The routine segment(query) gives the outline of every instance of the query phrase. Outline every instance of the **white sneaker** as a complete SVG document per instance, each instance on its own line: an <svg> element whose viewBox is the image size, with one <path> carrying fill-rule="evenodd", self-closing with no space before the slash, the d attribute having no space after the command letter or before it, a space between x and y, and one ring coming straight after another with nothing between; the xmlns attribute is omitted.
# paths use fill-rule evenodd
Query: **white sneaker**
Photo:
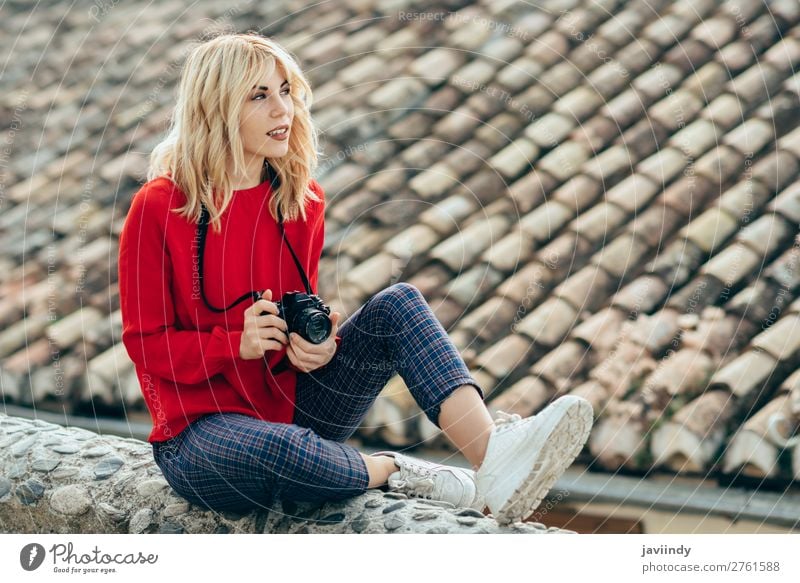
<svg viewBox="0 0 800 583"><path fill-rule="evenodd" d="M522 418L517 414L508 414L498 410L499 418L495 420L496 426L490 435L484 460L478 470L476 478L478 489L497 522L503 524L519 521L529 517L553 485L580 452L590 433L593 421L593 409L587 400L573 395L566 395L556 400L534 417Z"/></svg>
<svg viewBox="0 0 800 583"><path fill-rule="evenodd" d="M383 455L392 457L399 470L391 474L388 479L389 490L401 492L413 497L450 502L456 507L469 508L482 512L486 505L485 501L478 491L474 470L440 464L408 456L397 452L381 451L369 455L376 456Z"/></svg>

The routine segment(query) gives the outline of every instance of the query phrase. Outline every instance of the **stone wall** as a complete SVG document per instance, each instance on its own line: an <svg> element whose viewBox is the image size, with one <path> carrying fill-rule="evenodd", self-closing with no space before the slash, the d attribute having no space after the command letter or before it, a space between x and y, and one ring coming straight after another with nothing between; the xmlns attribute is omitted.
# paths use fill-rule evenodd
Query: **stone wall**
<svg viewBox="0 0 800 583"><path fill-rule="evenodd" d="M172 490L154 461L150 444L134 439L99 435L90 431L0 414L0 532L7 533L412 533L571 533L537 523L520 523L502 528L493 520L472 509L458 509L448 503L407 498L404 494L375 489L346 501L319 505L278 502L267 510L257 509L245 514L209 511L188 502Z"/></svg>

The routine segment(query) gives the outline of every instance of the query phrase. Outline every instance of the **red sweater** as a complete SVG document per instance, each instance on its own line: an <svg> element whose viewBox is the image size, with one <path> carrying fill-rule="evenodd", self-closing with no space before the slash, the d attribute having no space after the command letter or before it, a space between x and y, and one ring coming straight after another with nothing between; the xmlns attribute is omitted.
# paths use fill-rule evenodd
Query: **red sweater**
<svg viewBox="0 0 800 583"><path fill-rule="evenodd" d="M123 326L122 341L135 366L142 392L153 421L149 442L166 440L179 434L190 422L207 413L238 412L272 422L291 423L293 419L297 370L291 367L274 374L270 369L284 357L287 348L265 351L264 358L244 360L239 355L245 310L254 303L247 299L224 313L209 311L200 295L198 273L199 242L195 224L169 210L182 206L186 197L168 177L161 177L145 183L135 195L119 238L119 289ZM213 307L224 308L248 291L272 289L272 301L277 301L288 291L305 291L301 277L267 205L272 189L267 181L255 187L235 192L232 202L221 217L221 232L216 234L210 224L206 236L203 276L205 295ZM309 184L323 201L307 203L308 220L284 221L286 235L305 270L313 292L317 293L318 265L324 241L324 193L317 180ZM336 335L337 350L342 340Z"/></svg>

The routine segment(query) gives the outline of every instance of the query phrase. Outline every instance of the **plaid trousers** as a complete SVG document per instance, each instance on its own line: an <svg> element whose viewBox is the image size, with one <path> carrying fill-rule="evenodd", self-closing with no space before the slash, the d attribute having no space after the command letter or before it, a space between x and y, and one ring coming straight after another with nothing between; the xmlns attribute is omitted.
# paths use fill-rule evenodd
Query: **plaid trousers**
<svg viewBox="0 0 800 583"><path fill-rule="evenodd" d="M441 403L460 385L473 385L483 400L485 395L419 290L410 284L401 281L376 293L339 327L341 345L332 360L324 366L308 373L298 372L294 418L292 424L268 422L245 414L220 412L200 417L169 441L153 443L154 458L168 482L176 492L191 502L213 510L247 510L271 505L275 499L314 502L341 500L364 493L368 489L369 477L364 460L354 447L343 442L353 435L388 380L395 374L399 374L426 416L437 426Z"/></svg>

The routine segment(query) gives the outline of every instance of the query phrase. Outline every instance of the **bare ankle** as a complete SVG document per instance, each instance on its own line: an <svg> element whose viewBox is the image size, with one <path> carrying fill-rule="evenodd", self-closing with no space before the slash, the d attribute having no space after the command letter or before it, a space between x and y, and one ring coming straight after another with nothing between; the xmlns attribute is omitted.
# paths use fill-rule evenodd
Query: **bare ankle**
<svg viewBox="0 0 800 583"><path fill-rule="evenodd" d="M369 483L368 488L377 488L386 484L391 473L398 469L392 457L383 455L371 456L359 452L364 460L368 470L369 478Z"/></svg>

